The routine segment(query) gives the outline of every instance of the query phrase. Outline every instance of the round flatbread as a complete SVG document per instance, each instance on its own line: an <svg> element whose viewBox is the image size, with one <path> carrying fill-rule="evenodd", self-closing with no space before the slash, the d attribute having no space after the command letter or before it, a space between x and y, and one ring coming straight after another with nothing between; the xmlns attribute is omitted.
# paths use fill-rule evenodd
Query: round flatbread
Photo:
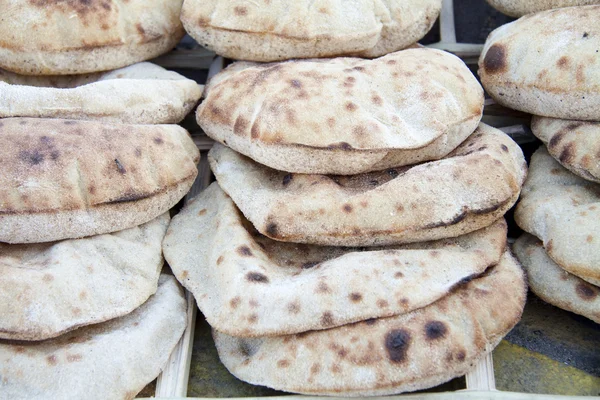
<svg viewBox="0 0 600 400"><path fill-rule="evenodd" d="M156 290L162 264L161 243L169 224L169 217L167 213L146 224L115 233L45 244L10 245L0 243L0 338L20 340L45 340L82 326L101 322L128 314L148 299Z"/></svg>
<svg viewBox="0 0 600 400"><path fill-rule="evenodd" d="M184 332L186 325L186 302L181 289L172 276L161 275L157 293L129 315L103 323L82 328L54 339L38 342L0 341L0 361L2 377L2 398L11 399L99 399L131 399L158 375L165 366L172 351Z"/></svg>
<svg viewBox="0 0 600 400"><path fill-rule="evenodd" d="M533 132L546 146L550 154L563 166L575 174L587 180L600 183L600 122L564 120L533 116L531 124L531 128Z"/></svg>
<svg viewBox="0 0 600 400"><path fill-rule="evenodd" d="M346 55L365 57L376 57L405 48L418 41L431 29L441 10L442 0L389 0L375 1L355 0L351 1L331 0L299 0L292 2L281 0L273 0L266 2L251 2L240 0L185 0L181 17L187 32L202 45L228 58L265 62L299 58L332 57Z"/></svg>
<svg viewBox="0 0 600 400"><path fill-rule="evenodd" d="M584 316L600 324L600 288L589 283L576 276L569 273L563 269L550 258L545 251L541 242L533 236L528 234L523 234L513 245L515 254L527 272L529 286L534 293L545 301L558 307Z"/></svg>
<svg viewBox="0 0 600 400"><path fill-rule="evenodd" d="M178 123L186 116L200 99L202 87L195 82L179 74L150 63L141 63L131 66L105 73L82 75L40 77L20 75L0 70L0 117L38 117L79 119L138 124L159 124Z"/></svg>
<svg viewBox="0 0 600 400"><path fill-rule="evenodd" d="M461 235L488 226L501 217L516 201L526 174L526 164L521 150L511 138L497 129L481 124L477 131L446 158L402 169L394 169L348 177L320 175L289 174L268 168L221 145L216 144L208 155L211 167L220 185L260 233L276 240L338 246L371 246L434 240Z"/></svg>
<svg viewBox="0 0 600 400"><path fill-rule="evenodd" d="M600 5L556 9L528 15L512 23L501 26L490 34L486 42L479 61L479 74L482 83L488 93L501 105L540 116L576 120L600 120L600 54L598 50L600 46Z"/></svg>
<svg viewBox="0 0 600 400"><path fill-rule="evenodd" d="M127 229L147 222L167 211L187 193L197 174L198 150L187 131L175 125L133 125L54 119L11 118L0 120L0 234L0 242L17 243L36 243L88 236Z"/></svg>
<svg viewBox="0 0 600 400"><path fill-rule="evenodd" d="M465 64L455 56L439 50L419 48L405 50L374 60L351 58L294 61L272 64L236 63L213 78L205 89L205 99L197 110L197 121L209 136L264 165L287 172L351 175L441 158L454 149L476 129L483 110L483 90Z"/></svg>
<svg viewBox="0 0 600 400"><path fill-rule="evenodd" d="M62 1L36 0L0 0L2 19L0 26L0 68L26 75L59 75L88 73L115 69L153 58L170 50L178 43L185 33L179 17L183 0L130 0L126 1L108 0Z"/></svg>
<svg viewBox="0 0 600 400"><path fill-rule="evenodd" d="M490 352L520 319L526 301L526 284L522 269L507 251L499 264L482 277L472 281L429 306L395 317L367 321L332 329L279 337L250 339L237 338L212 330L221 361L238 378L248 382L287 391L315 395L358 396L386 395L432 387L469 372L481 358Z"/></svg>
<svg viewBox="0 0 600 400"><path fill-rule="evenodd" d="M527 14L558 8L589 5L600 4L600 0L486 0L490 5L505 14L514 17L520 17Z"/></svg>
<svg viewBox="0 0 600 400"><path fill-rule="evenodd" d="M219 187L215 182L185 208L173 220L163 244L165 257L179 281L193 293L202 312L213 328L234 336L272 336L329 328L367 319L400 314L428 305L454 289L457 284L480 274L498 262L506 245L506 223L502 220L485 229L458 238L416 244L411 246L365 249L330 247L277 242L260 235L243 217L232 201Z"/></svg>
<svg viewBox="0 0 600 400"><path fill-rule="evenodd" d="M565 270L595 285L600 287L600 188L597 184L583 179L569 172L550 156L545 148L541 147L533 155L530 164L530 172L523 188L520 201L515 210L515 220L522 229L541 239L549 256Z"/></svg>

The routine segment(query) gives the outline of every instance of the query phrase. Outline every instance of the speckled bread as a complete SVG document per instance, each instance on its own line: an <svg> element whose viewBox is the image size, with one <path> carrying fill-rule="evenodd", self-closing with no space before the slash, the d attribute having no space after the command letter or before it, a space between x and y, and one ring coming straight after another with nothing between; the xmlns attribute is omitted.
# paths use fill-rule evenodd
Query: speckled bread
<svg viewBox="0 0 600 400"><path fill-rule="evenodd" d="M531 128L533 132L546 146L550 154L566 168L577 175L593 182L600 183L600 122L564 120L534 116L531 123Z"/></svg>
<svg viewBox="0 0 600 400"><path fill-rule="evenodd" d="M88 238L61 241L47 244L8 245L0 243L0 338L19 340L45 340L83 326L102 322L128 314L143 303L156 291L163 260L161 252L161 243L169 224L169 214L165 214L143 225L111 234L93 236Z"/></svg>
<svg viewBox="0 0 600 400"><path fill-rule="evenodd" d="M514 244L513 248L517 257L527 272L529 286L534 293L545 301L558 307L584 316L600 324L600 288L589 283L574 275L570 274L553 261L546 253L541 242L533 236L528 234L523 234Z"/></svg>
<svg viewBox="0 0 600 400"><path fill-rule="evenodd" d="M489 266L497 264L506 246L506 223L502 220L485 229L458 238L416 244L411 246L365 249L316 246L277 242L258 234L242 216L230 198L214 183L174 218L163 244L165 257L179 281L193 293L203 314L214 329L235 336L253 337L281 335L329 328L367 319L401 314L427 305L446 295L460 283L484 272Z"/></svg>
<svg viewBox="0 0 600 400"><path fill-rule="evenodd" d="M569 172L550 156L545 148L541 147L532 156L529 173L521 194L521 198L515 210L515 220L522 229L542 240L548 255L565 270L599 287L600 284L600 185L587 181Z"/></svg>
<svg viewBox="0 0 600 400"><path fill-rule="evenodd" d="M175 125L131 125L55 119L10 118L0 120L0 224L0 242L17 243L34 243L81 237L117 231L142 224L164 213L179 201L190 188L197 174L196 164L200 155L187 131Z"/></svg>
<svg viewBox="0 0 600 400"><path fill-rule="evenodd" d="M202 45L228 58L265 62L299 58L332 57L346 55L366 57L376 57L405 48L421 39L431 29L441 10L442 0L380 0L374 1L358 0L349 2L338 0L297 0L293 2L282 0L271 0L267 2L251 2L240 0L185 0L181 17L187 32Z"/></svg>
<svg viewBox="0 0 600 400"><path fill-rule="evenodd" d="M157 293L141 306L126 316L103 323L82 328L54 339L38 342L0 341L0 364L2 368L2 390L0 394L1 399L53 399L80 400L133 399L139 391L159 375L186 328L186 302L181 289L172 275L161 275Z"/></svg>
<svg viewBox="0 0 600 400"><path fill-rule="evenodd" d="M112 122L145 124L178 123L187 115L199 100L203 87L179 74L150 63L139 63L134 65L106 73L98 73L86 75L54 76L41 77L20 75L0 69L0 117L40 117L97 120Z"/></svg>
<svg viewBox="0 0 600 400"><path fill-rule="evenodd" d="M500 218L516 201L526 174L526 164L521 150L511 138L497 129L481 124L476 132L444 159L401 169L393 169L349 177L320 175L289 174L268 168L221 145L216 144L208 155L211 167L220 185L260 233L276 240L338 246L370 246L425 241L458 236L488 226Z"/></svg>
<svg viewBox="0 0 600 400"><path fill-rule="evenodd" d="M0 26L0 68L27 75L58 75L87 73L115 69L153 58L172 49L185 34L179 16L183 0L130 0L126 1L108 0L65 1L51 0L0 0L2 15Z"/></svg>
<svg viewBox="0 0 600 400"><path fill-rule="evenodd" d="M582 6L587 5L600 4L600 0L486 0L489 4L503 13L513 17L520 17L527 14L558 8L574 6Z"/></svg>
<svg viewBox="0 0 600 400"><path fill-rule="evenodd" d="M271 64L235 63L213 78L205 89L205 99L197 110L197 122L210 137L271 168L298 173L350 175L441 158L450 152L475 130L483 111L483 89L461 59L443 51L420 48L401 51L375 60L351 58L295 61Z"/></svg>
<svg viewBox="0 0 600 400"><path fill-rule="evenodd" d="M386 395L432 387L471 371L477 362L492 350L520 319L526 298L526 283L520 266L507 251L498 265L483 276L472 281L429 306L395 317L367 321L332 329L271 338L243 339L212 331L220 358L230 372L244 381L287 391L314 395L357 396Z"/></svg>
<svg viewBox="0 0 600 400"><path fill-rule="evenodd" d="M486 90L498 103L511 108L542 116L575 120L600 120L600 52L600 23L600 5L585 6L558 9L528 15L512 23L501 26L489 35L479 61L479 73L482 83Z"/></svg>

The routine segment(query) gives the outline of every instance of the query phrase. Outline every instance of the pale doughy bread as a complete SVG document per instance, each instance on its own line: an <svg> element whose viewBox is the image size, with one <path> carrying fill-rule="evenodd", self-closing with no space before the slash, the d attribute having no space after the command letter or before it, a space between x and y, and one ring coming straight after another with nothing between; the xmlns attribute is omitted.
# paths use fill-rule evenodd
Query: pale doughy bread
<svg viewBox="0 0 600 400"><path fill-rule="evenodd" d="M0 117L40 117L78 119L140 124L178 123L186 116L200 99L202 87L195 82L179 74L150 63L141 63L109 72L84 75L54 76L26 76L0 70Z"/></svg>
<svg viewBox="0 0 600 400"><path fill-rule="evenodd" d="M587 181L569 172L550 156L545 148L541 146L531 158L529 174L522 191L521 198L515 212L515 220L521 228L541 239L549 256L565 270L595 285L600 287L600 185Z"/></svg>
<svg viewBox="0 0 600 400"><path fill-rule="evenodd" d="M82 326L101 322L128 314L148 299L156 290L162 264L161 243L169 224L167 213L143 225L114 233L45 244L9 245L0 243L0 339L45 340Z"/></svg>
<svg viewBox="0 0 600 400"><path fill-rule="evenodd" d="M40 0L0 0L2 19L0 26L0 68L27 75L55 75L78 74L115 69L153 58L172 49L185 34L179 16L183 0L85 0L80 1Z"/></svg>
<svg viewBox="0 0 600 400"><path fill-rule="evenodd" d="M545 301L558 307L584 316L600 324L600 288L589 283L574 275L570 274L553 261L546 253L540 241L532 235L524 234L514 243L513 250L527 273L529 286L534 293Z"/></svg>
<svg viewBox="0 0 600 400"><path fill-rule="evenodd" d="M175 125L131 125L55 119L10 118L0 120L0 227L0 242L17 243L34 243L81 237L117 231L142 224L164 213L179 201L190 188L197 174L196 164L199 159L199 153L188 132Z"/></svg>
<svg viewBox="0 0 600 400"><path fill-rule="evenodd" d="M526 299L526 284L521 267L507 251L498 265L481 278L477 278L429 306L395 317L370 320L327 330L269 338L244 339L232 337L214 330L213 335L221 360L234 375L248 382L297 393L348 396L386 395L432 387L469 372L481 358L490 352L520 319Z"/></svg>
<svg viewBox="0 0 600 400"><path fill-rule="evenodd" d="M273 336L328 328L366 319L400 314L425 306L445 295L461 282L483 273L489 266L497 264L506 246L506 223L502 220L485 229L458 238L394 247L365 249L316 246L277 242L260 235L243 217L229 197L214 183L174 218L164 242L165 257L179 281L194 294L199 307L212 327L234 336Z"/></svg>
<svg viewBox="0 0 600 400"><path fill-rule="evenodd" d="M600 4L600 0L486 0L490 5L507 15L514 17L520 17L526 14L538 12L556 8Z"/></svg>
<svg viewBox="0 0 600 400"><path fill-rule="evenodd" d="M587 180L600 183L600 122L564 120L534 116L530 125L533 132L546 146L550 154L566 168Z"/></svg>
<svg viewBox="0 0 600 400"><path fill-rule="evenodd" d="M0 341L0 370L2 374L2 387L0 399L52 399L81 400L131 399L158 375L165 366L172 351L184 332L186 325L186 302L181 289L172 275L161 275L157 292L141 306L126 316L100 324L84 327L54 339L38 342Z"/></svg>
<svg viewBox="0 0 600 400"><path fill-rule="evenodd" d="M409 49L374 60L350 58L296 61L272 64L235 63L210 81L205 90L205 99L197 110L198 123L210 137L271 168L295 173L354 174L442 158L473 133L481 118L483 107L483 90L469 70L461 60L446 52L430 49Z"/></svg>
<svg viewBox="0 0 600 400"><path fill-rule="evenodd" d="M600 52L600 5L556 9L528 15L514 22L501 26L489 35L479 61L479 74L483 85L488 93L499 103L507 107L541 116L577 120L600 120Z"/></svg>
<svg viewBox="0 0 600 400"><path fill-rule="evenodd" d="M185 0L181 17L187 32L202 45L228 58L265 62L299 58L330 57L348 55L367 57L376 57L408 47L423 37L431 28L441 10L442 0L377 0L373 1L359 0L346 1L340 0L298 0L291 2L283 0L271 0L267 2L251 2L240 0Z"/></svg>
<svg viewBox="0 0 600 400"><path fill-rule="evenodd" d="M481 124L476 132L444 159L401 169L393 169L349 177L320 175L289 174L268 168L217 143L208 155L211 167L220 185L261 234L276 240L339 246L368 246L425 241L458 236L488 226L501 217L516 201L526 175L526 164L521 150L511 138L497 129Z"/></svg>

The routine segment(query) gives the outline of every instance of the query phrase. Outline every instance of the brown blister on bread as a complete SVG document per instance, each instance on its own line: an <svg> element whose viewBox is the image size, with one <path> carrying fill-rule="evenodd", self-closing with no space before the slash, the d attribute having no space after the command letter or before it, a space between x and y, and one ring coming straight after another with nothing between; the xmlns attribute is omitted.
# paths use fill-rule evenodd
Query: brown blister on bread
<svg viewBox="0 0 600 400"><path fill-rule="evenodd" d="M374 60L343 58L328 60L296 60L274 64L235 63L214 77L205 88L205 99L197 111L197 121L210 137L272 168L295 173L323 173L349 175L411 164L443 157L459 145L476 127L482 115L483 105L483 90L463 62L448 53L429 49L409 49ZM410 78L399 75L403 70L414 75Z"/></svg>
<svg viewBox="0 0 600 400"><path fill-rule="evenodd" d="M200 308L212 326L222 332L238 336L253 337L270 336L322 329L367 319L404 313L427 305L479 276L489 267L497 263L506 245L506 223L501 220L482 230L456 238L394 247L364 248L326 247L305 244L277 242L262 235L244 218L227 195L214 183L175 217L163 244L165 256L174 273L194 295ZM444 323L434 319L426 324L421 334L434 342L448 334L451 328ZM420 290L421 286L428 286L428 291ZM364 282L369 282L369 290L365 289Z"/></svg>
<svg viewBox="0 0 600 400"><path fill-rule="evenodd" d="M410 1L356 2L351 4L336 0L323 2L317 7L307 0L301 0L291 3L280 0L250 3L239 0L218 1L214 0L207 1L187 0L182 9L181 18L188 33L202 45L228 58L266 62L291 59L344 56L376 57L411 46L424 36L434 23L441 9L441 0Z"/></svg>
<svg viewBox="0 0 600 400"><path fill-rule="evenodd" d="M483 66L487 72L492 73L504 72L506 70L507 64L506 66L507 58L505 53L507 49L501 45L495 44L490 47L485 57L483 62Z"/></svg>
<svg viewBox="0 0 600 400"><path fill-rule="evenodd" d="M512 17L521 17L527 14L534 13L557 8L600 4L600 0L530 0L526 1L518 0L487 0L488 3L503 13ZM588 37L585 32L582 37Z"/></svg>
<svg viewBox="0 0 600 400"><path fill-rule="evenodd" d="M147 222L166 211L183 196L197 175L198 151L186 130L176 126L104 124L84 121L73 121L67 124L62 119L4 119L0 132L0 166L4 172L0 178L0 241L16 243L49 241L117 231ZM160 144L148 139L153 135L161 139Z"/></svg>
<svg viewBox="0 0 600 400"><path fill-rule="evenodd" d="M82 326L98 323L124 315L141 305L156 289L162 264L161 243L170 220L167 214L163 215L146 224L110 235L99 235L84 239L68 240L45 244L12 245L0 243L0 338L14 340L46 340ZM42 305L40 312L28 312Z"/></svg>
<svg viewBox="0 0 600 400"><path fill-rule="evenodd" d="M563 168L548 152L542 145L533 155L530 164L530 172L523 188L520 201L515 210L515 220L520 227L541 240L550 258L565 270L595 285L600 285L600 241L594 239L600 235L597 221L600 219L600 191L597 184L584 179ZM577 150L588 151L579 144Z"/></svg>
<svg viewBox="0 0 600 400"><path fill-rule="evenodd" d="M131 399L160 373L186 328L186 302L182 291L173 276L163 275L158 278L158 291L143 304L125 316L102 323L83 327L53 339L26 343L21 341L0 341L0 362L3 367L3 381L11 383L2 389L2 396L9 398L32 398L42 393L49 398L108 398ZM94 388L92 394L86 378L94 375ZM56 386L58 380L63 383ZM122 379L125 374L128 379Z"/></svg>
<svg viewBox="0 0 600 400"><path fill-rule="evenodd" d="M30 0L7 5L4 10L3 40L0 41L0 67L18 73L30 75L59 75L95 72L118 68L155 57L172 49L181 38L184 32L179 16L183 0L164 2L137 0L118 2L114 0ZM24 30L30 35L14 35Z"/></svg>
<svg viewBox="0 0 600 400"><path fill-rule="evenodd" d="M583 1L579 3L596 4L578 7L569 7L527 15L514 22L502 26L491 33L486 42L479 61L479 73L482 83L486 90L496 102L504 106L536 115L557 118L592 121L600 120L600 71L597 67L599 60L600 28L597 22L600 17L600 2L594 0L590 2Z"/></svg>
<svg viewBox="0 0 600 400"><path fill-rule="evenodd" d="M219 144L215 145L209 154L209 160L213 171L223 190L229 194L245 215L261 233L275 240L326 245L357 246L369 246L432 240L460 235L486 226L499 218L515 203L526 174L525 160L519 147L504 133L482 124L478 130L446 158L409 167L396 168L350 176L294 174L290 179L286 173L263 166Z"/></svg>
<svg viewBox="0 0 600 400"><path fill-rule="evenodd" d="M596 160L600 159L600 123L591 121L579 121L565 120L535 116L532 120L532 131L547 147L548 151L561 165L580 177L600 184L600 163Z"/></svg>
<svg viewBox="0 0 600 400"><path fill-rule="evenodd" d="M499 263L486 274L465 284L454 292L427 306L405 314L347 325L337 328L284 336L250 339L238 338L213 330L213 335L221 360L233 374L244 381L287 391L314 395L367 396L392 394L432 387L471 370L474 364L492 350L519 320L525 303L527 288L522 269L507 250ZM277 367L280 359L286 359L285 369ZM355 379L359 373L362 379Z"/></svg>
<svg viewBox="0 0 600 400"><path fill-rule="evenodd" d="M168 71L157 65L145 62L108 72L79 75L55 76L29 76L16 74L0 69L0 91L4 94L0 99L0 118L19 117L58 118L82 120L99 120L110 122L144 124L179 123L195 105L201 96L202 86L172 71ZM76 123L67 120L65 124Z"/></svg>
<svg viewBox="0 0 600 400"><path fill-rule="evenodd" d="M514 251L527 273L530 289L545 301L558 307L584 316L600 324L600 288L575 275L568 272L550 258L545 250L541 241L529 234L524 234L514 243Z"/></svg>

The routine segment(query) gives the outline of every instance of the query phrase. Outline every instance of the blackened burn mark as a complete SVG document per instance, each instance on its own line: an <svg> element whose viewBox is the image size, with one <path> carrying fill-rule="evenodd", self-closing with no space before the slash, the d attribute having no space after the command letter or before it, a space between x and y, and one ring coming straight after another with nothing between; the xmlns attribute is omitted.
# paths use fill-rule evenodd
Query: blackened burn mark
<svg viewBox="0 0 600 400"><path fill-rule="evenodd" d="M403 363L406 359L407 353L410 346L411 341L411 337L410 333L406 330L402 329L393 329L386 334L385 341L385 347L389 358L391 362L398 363Z"/></svg>
<svg viewBox="0 0 600 400"><path fill-rule="evenodd" d="M115 159L114 161L116 165L117 169L120 174L125 174L127 172L125 168L118 159Z"/></svg>
<svg viewBox="0 0 600 400"><path fill-rule="evenodd" d="M506 52L505 47L499 44L493 44L488 50L484 59L483 64L485 70L489 73L494 73L501 72L506 69Z"/></svg>
<svg viewBox="0 0 600 400"><path fill-rule="evenodd" d="M301 268L304 269L310 269L314 267L320 263L318 262L307 262L303 263Z"/></svg>
<svg viewBox="0 0 600 400"><path fill-rule="evenodd" d="M256 272L249 272L246 276L248 281L252 282L261 283L268 283L269 281L268 277L260 273Z"/></svg>
<svg viewBox="0 0 600 400"><path fill-rule="evenodd" d="M427 340L432 341L430 340L435 340L440 339L445 337L447 332L447 328L445 324L440 321L429 321L425 326L425 331Z"/></svg>
<svg viewBox="0 0 600 400"><path fill-rule="evenodd" d="M23 161L31 165L37 165L43 162L44 158L43 154L42 154L37 150L30 151L26 150L27 151L21 151L19 154L19 158Z"/></svg>
<svg viewBox="0 0 600 400"><path fill-rule="evenodd" d="M285 175L282 182L283 186L287 186L292 180L293 178L293 174L291 173Z"/></svg>
<svg viewBox="0 0 600 400"><path fill-rule="evenodd" d="M278 237L278 228L277 224L273 223L269 223L266 228L266 232L268 236L273 237Z"/></svg>

